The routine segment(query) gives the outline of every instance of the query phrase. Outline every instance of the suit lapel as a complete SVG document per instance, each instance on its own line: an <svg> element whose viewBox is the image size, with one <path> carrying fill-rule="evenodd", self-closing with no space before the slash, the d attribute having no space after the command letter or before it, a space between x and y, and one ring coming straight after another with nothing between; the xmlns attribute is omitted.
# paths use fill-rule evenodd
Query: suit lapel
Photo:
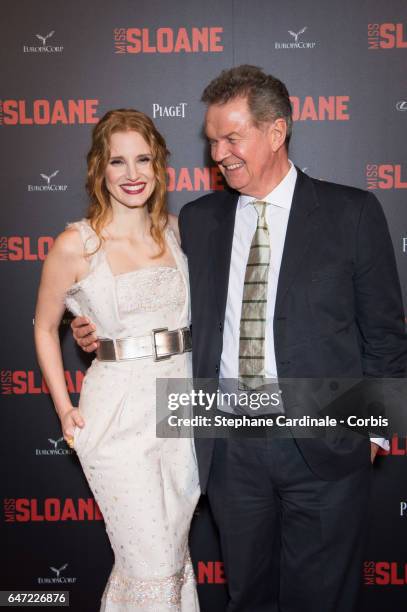
<svg viewBox="0 0 407 612"><path fill-rule="evenodd" d="M318 228L316 211L319 207L314 187L311 179L297 168L298 172L288 224L278 282L275 312L277 315L281 313L283 302L289 288L300 268L301 263L305 260L307 250L310 244L311 240Z"/></svg>
<svg viewBox="0 0 407 612"><path fill-rule="evenodd" d="M235 192L230 193L228 192L225 199L219 206L216 213L217 226L211 234L210 239L211 265L211 276L213 280L213 287L216 298L219 316L219 320L223 323L225 314L228 287L231 256L236 210L239 194Z"/></svg>

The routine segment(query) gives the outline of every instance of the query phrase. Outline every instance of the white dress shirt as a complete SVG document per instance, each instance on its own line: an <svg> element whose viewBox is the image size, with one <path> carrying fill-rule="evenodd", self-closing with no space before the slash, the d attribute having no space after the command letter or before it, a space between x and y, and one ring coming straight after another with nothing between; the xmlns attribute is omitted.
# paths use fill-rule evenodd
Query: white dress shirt
<svg viewBox="0 0 407 612"><path fill-rule="evenodd" d="M246 195L240 195L237 206L232 247L228 290L223 335L223 347L220 365L220 379L238 379L239 369L239 349L240 323L246 268L251 244L257 225L258 216L254 206L249 204L257 199ZM267 305L265 339L265 377L269 379L277 379L277 371L274 341L274 333L273 326L277 287L287 228L297 176L297 171L293 163L289 161L290 169L280 183L265 197L260 199L269 203L266 210L266 217L270 242L270 260L267 293ZM388 441L380 438L371 439L384 448L389 449Z"/></svg>

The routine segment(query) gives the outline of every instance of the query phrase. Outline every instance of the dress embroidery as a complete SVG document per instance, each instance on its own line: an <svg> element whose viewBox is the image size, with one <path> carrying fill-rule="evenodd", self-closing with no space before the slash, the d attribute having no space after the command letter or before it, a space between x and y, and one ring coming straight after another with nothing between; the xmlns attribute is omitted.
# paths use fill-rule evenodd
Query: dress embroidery
<svg viewBox="0 0 407 612"><path fill-rule="evenodd" d="M115 277L118 305L121 313L140 312L151 312L160 309L176 310L181 308L185 300L185 291L183 281L180 273L177 268L153 266L149 268L144 268Z"/></svg>
<svg viewBox="0 0 407 612"><path fill-rule="evenodd" d="M157 604L161 604L165 603L170 610L172 608L177 609L181 602L181 590L184 584L191 581L195 581L192 565L189 557L184 567L172 576L147 580L139 580L127 577L121 574L117 571L112 572L108 585L107 599L111 600L118 603L123 602L134 604L141 608Z"/></svg>

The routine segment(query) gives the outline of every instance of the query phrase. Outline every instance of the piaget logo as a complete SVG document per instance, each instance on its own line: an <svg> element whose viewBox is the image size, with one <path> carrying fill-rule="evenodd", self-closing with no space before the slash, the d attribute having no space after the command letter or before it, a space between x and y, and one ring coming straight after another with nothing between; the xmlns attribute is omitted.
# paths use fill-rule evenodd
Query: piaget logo
<svg viewBox="0 0 407 612"><path fill-rule="evenodd" d="M222 52L224 48L222 39L223 31L223 27L195 27L189 28L183 27L179 28L161 27L157 29L149 28L129 27L131 28L115 28L113 32L114 46L114 50L116 54L162 53L164 54L177 53L217 53Z"/></svg>
<svg viewBox="0 0 407 612"><path fill-rule="evenodd" d="M41 172L39 176L44 180L44 184L35 184L37 185L29 184L27 186L27 191L32 192L45 192L66 191L68 187L66 184L58 184L54 182L55 177L59 174L60 170L56 170L48 174L42 173Z"/></svg>
<svg viewBox="0 0 407 612"><path fill-rule="evenodd" d="M308 26L304 26L297 31L291 30L286 31L292 38L287 40L283 42L274 42L274 48L279 50L286 49L294 49L307 50L314 49L317 45L316 41L307 41L305 33L308 29Z"/></svg>
<svg viewBox="0 0 407 612"><path fill-rule="evenodd" d="M407 101L405 100L399 100L396 104L396 109L401 112L406 111L407 111Z"/></svg>
<svg viewBox="0 0 407 612"><path fill-rule="evenodd" d="M153 114L153 118L185 118L185 113L188 102L178 102L178 103L169 105L162 105L157 103L153 103L152 108Z"/></svg>
<svg viewBox="0 0 407 612"><path fill-rule="evenodd" d="M59 45L55 45L48 41L54 37L55 31L52 30L48 33L44 35L40 34L36 34L34 38L38 39L37 44L29 45L23 45L23 53L61 53L65 47ZM39 40L42 44L40 46L38 43Z"/></svg>

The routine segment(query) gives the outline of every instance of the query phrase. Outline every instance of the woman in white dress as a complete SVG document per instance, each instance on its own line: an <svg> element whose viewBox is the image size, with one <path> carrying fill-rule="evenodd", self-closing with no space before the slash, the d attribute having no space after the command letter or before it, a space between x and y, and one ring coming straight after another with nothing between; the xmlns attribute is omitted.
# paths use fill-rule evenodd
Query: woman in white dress
<svg viewBox="0 0 407 612"><path fill-rule="evenodd" d="M186 259L178 244L177 219L165 210L167 146L150 119L138 111L125 109L108 112L94 128L92 146L88 156L87 187L90 203L87 219L72 223L57 239L44 264L35 317L35 338L39 362L52 396L65 438L75 449L103 516L115 557L115 563L102 599L101 610L109 612L166 611L197 612L198 608L195 582L188 550L188 530L200 492L193 442L190 438L156 438L156 378L187 378L191 376L189 317L189 294ZM86 374L78 408L72 406L65 384L58 329L66 305L74 314L89 317L95 325L100 339L96 357Z"/></svg>

